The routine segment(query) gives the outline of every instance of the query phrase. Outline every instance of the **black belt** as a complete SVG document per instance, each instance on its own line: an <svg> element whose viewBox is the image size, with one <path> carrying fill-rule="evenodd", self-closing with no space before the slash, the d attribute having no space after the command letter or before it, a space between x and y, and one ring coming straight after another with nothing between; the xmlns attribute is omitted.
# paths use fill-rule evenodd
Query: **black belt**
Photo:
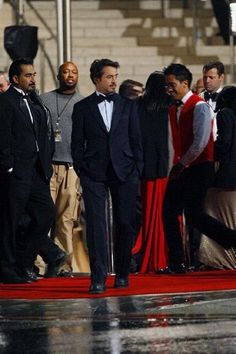
<svg viewBox="0 0 236 354"><path fill-rule="evenodd" d="M60 161L53 161L52 164L55 165L62 165L68 167L68 168L73 166L74 165L70 162Z"/></svg>

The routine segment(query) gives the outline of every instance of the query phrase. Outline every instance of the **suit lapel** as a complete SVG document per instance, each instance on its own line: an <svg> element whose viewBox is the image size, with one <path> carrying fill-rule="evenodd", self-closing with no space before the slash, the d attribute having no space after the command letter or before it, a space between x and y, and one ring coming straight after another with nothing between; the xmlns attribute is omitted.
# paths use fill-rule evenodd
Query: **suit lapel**
<svg viewBox="0 0 236 354"><path fill-rule="evenodd" d="M110 133L115 129L118 123L121 116L121 112L123 108L122 100L120 96L117 94L116 93L115 98L113 108L112 118L111 127Z"/></svg>
<svg viewBox="0 0 236 354"><path fill-rule="evenodd" d="M20 112L22 112L21 120L22 118L26 124L32 128L33 126L31 120L26 104L24 102L20 93L12 87L11 87L7 90L11 90L13 94L13 96L17 105L18 105Z"/></svg>
<svg viewBox="0 0 236 354"><path fill-rule="evenodd" d="M96 98L96 93L93 93L90 97L89 102L89 106L92 111L93 116L94 116L97 121L99 125L106 134L108 134L108 132L104 123L103 118L99 110Z"/></svg>

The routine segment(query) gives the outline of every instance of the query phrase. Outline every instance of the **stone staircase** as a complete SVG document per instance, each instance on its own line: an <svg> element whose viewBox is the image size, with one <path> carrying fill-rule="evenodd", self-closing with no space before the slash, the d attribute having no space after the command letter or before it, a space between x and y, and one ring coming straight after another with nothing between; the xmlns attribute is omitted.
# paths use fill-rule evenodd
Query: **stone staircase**
<svg viewBox="0 0 236 354"><path fill-rule="evenodd" d="M75 0L71 2L72 14L72 58L78 64L80 72L80 92L84 95L88 94L94 89L89 77L89 68L92 61L96 58L106 57L119 61L121 66L120 73L120 82L125 79L131 78L145 83L148 76L153 70L159 70L173 62L180 62L188 66L193 73L195 80L200 76L203 64L210 60L222 60L226 66L227 72L229 72L230 56L230 46L225 46L220 38L215 36L218 31L218 27L214 18L210 0L204 1L197 1L197 30L193 31L193 13L191 0L111 0ZM54 1L30 1L32 5L46 22L53 33L44 27L26 2L25 7L25 17L28 25L35 25L39 27L39 39L43 40L45 48L50 57L55 71L57 70L56 39L56 13ZM12 24L11 8L7 1L0 5L0 11L5 13L0 24L0 49L2 54L0 58L0 69L9 65L10 60L2 47L4 27ZM55 88L55 82L48 68L43 61L39 51L35 63L36 68L39 73L39 86L44 80L44 92ZM230 81L229 74L226 81ZM40 72L44 73L40 78Z"/></svg>

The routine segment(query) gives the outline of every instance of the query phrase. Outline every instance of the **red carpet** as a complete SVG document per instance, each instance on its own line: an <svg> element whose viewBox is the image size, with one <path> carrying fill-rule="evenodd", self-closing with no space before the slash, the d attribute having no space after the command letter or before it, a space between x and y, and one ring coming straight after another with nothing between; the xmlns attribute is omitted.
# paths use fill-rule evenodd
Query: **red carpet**
<svg viewBox="0 0 236 354"><path fill-rule="evenodd" d="M0 299L70 299L96 297L124 296L135 295L153 294L174 293L183 293L203 291L232 290L236 290L236 271L230 270L225 271L209 271L190 273L183 275L173 275L169 276L163 275L146 274L130 275L130 287L127 289L113 289L114 277L112 276L108 277L107 282L107 291L101 295L88 295L88 289L90 281L88 277L81 276L72 278L64 278L42 279L35 283L20 285L16 285L0 284Z"/></svg>

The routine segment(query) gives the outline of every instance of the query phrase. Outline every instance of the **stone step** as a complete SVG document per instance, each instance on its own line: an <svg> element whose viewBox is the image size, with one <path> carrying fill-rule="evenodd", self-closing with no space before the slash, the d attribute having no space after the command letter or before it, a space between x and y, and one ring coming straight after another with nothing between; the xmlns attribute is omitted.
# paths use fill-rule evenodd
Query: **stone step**
<svg viewBox="0 0 236 354"><path fill-rule="evenodd" d="M218 56L209 55L205 56L199 56L183 55L179 55L181 56L176 56L176 57L175 61L180 62L188 66L191 65L195 65L199 64L200 65L205 65L203 64L210 61L214 61L219 59Z"/></svg>
<svg viewBox="0 0 236 354"><path fill-rule="evenodd" d="M160 47L173 46L171 47L187 45L187 41L186 37L178 37L180 38L169 37L165 38L161 37L154 37L156 38L150 37L141 37L137 39L138 45L145 46L157 46L159 49Z"/></svg>
<svg viewBox="0 0 236 354"><path fill-rule="evenodd" d="M136 25L140 25L140 27L143 23L143 22L142 18L134 18L130 19L128 18L108 19L92 18L94 19L88 18L84 19L84 18L79 19L75 18L73 19L72 20L72 25L73 31L77 30L79 28L95 28L99 29L102 28L111 29L116 28L120 29L121 28L125 29L129 26Z"/></svg>
<svg viewBox="0 0 236 354"><path fill-rule="evenodd" d="M157 18L161 18L162 16L162 11L160 10L156 10L142 9L136 8L138 9L126 10L122 11L123 16L127 18L144 18L142 19L148 18L152 18L150 19Z"/></svg>
<svg viewBox="0 0 236 354"><path fill-rule="evenodd" d="M192 1L180 0L99 0L91 0L87 1L81 0L71 0L72 16L72 58L78 64L80 73L80 86L82 94L86 95L92 92L94 88L89 77L89 68L92 61L96 58L108 57L119 62L121 66L119 78L120 82L124 79L132 78L145 83L147 78L152 71L161 69L172 62L181 62L188 66L196 77L201 76L202 64L211 59L223 59L228 63L230 57L228 46L222 46L222 39L214 35L218 30L218 26L214 18L210 2L197 1L198 29L196 44L192 39L193 32ZM51 39L48 30L44 29L42 24L32 12L25 1L25 13L28 24L39 26L39 38L45 39L45 46L56 70L57 62L56 41ZM52 30L56 35L55 0L42 1L30 0L33 5L49 25ZM4 10L4 16L1 20L0 29L12 23L10 4L4 2L0 7L0 11ZM45 90L53 89L55 85L48 67L45 67ZM0 57L0 69L8 62L7 55L0 44L0 49L4 53ZM40 71L40 51L35 61L38 73ZM220 49L217 50L215 44L221 44ZM187 7L183 9L183 3L187 3ZM0 39L4 37L1 30Z"/></svg>
<svg viewBox="0 0 236 354"><path fill-rule="evenodd" d="M132 37L116 38L117 39L111 38L94 38L96 37L90 38L76 38L74 35L74 41L76 41L76 45L79 47L89 47L87 48L94 47L105 47L107 46L114 47L114 43L116 47L122 47L127 46L128 49L131 45L132 47L137 45L137 39Z"/></svg>
<svg viewBox="0 0 236 354"><path fill-rule="evenodd" d="M164 56L166 55L181 56L185 55L184 56L188 55L188 56L192 55L195 56L196 54L196 50L192 47L182 46L180 47L166 46L164 47L159 47L158 50L159 55Z"/></svg>

